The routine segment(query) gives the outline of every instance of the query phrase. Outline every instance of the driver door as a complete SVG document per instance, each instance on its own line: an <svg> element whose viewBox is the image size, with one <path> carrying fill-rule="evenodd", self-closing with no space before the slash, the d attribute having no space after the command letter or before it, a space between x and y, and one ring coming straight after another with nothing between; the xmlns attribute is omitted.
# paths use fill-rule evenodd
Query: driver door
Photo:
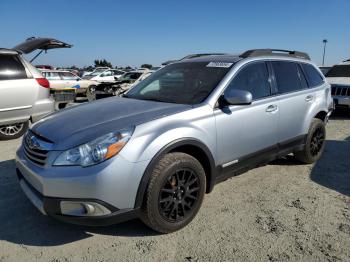
<svg viewBox="0 0 350 262"><path fill-rule="evenodd" d="M250 105L228 105L215 109L214 114L216 119L217 137L217 153L219 163L224 170L238 169L247 165L250 163L265 157L269 158L269 155L277 152L277 128L279 115L279 111L277 105L277 99L271 96L270 74L266 62L253 62L243 66L234 77L225 90L234 89L246 90L252 93L253 101Z"/></svg>

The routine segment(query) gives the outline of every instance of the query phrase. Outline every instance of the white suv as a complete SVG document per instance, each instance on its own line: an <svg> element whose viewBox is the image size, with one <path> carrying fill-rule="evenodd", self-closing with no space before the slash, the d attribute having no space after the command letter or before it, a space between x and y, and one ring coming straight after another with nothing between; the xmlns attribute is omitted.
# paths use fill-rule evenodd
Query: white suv
<svg viewBox="0 0 350 262"><path fill-rule="evenodd" d="M334 100L335 107L337 107L350 108L350 59L332 67L325 75L328 82L329 83L331 84L332 88L332 96Z"/></svg>
<svg viewBox="0 0 350 262"><path fill-rule="evenodd" d="M44 78L38 70L23 58L19 52L12 49L0 49L0 140L19 138L27 129L30 121L34 122L46 115L54 111L54 102L50 97L50 86L48 80Z"/></svg>

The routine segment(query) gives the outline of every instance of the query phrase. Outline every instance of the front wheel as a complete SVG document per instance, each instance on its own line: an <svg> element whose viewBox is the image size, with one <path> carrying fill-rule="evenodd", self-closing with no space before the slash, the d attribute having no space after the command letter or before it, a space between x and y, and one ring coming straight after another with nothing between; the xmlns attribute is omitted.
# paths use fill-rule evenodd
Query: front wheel
<svg viewBox="0 0 350 262"><path fill-rule="evenodd" d="M161 158L157 165L153 169L146 193L142 209L141 216L142 221L154 230L163 233L168 233L173 232L182 228L192 221L200 208L204 197L206 185L206 178L204 169L197 159L187 154L176 152L167 154Z"/></svg>
<svg viewBox="0 0 350 262"><path fill-rule="evenodd" d="M87 97L89 102L92 101L96 100L96 95L95 93L96 89L96 85L93 85L89 86L86 92L86 97Z"/></svg>
<svg viewBox="0 0 350 262"><path fill-rule="evenodd" d="M25 121L27 122L12 124L10 125L0 126L0 140L6 140L15 139L21 137L27 130L29 126L29 121Z"/></svg>
<svg viewBox="0 0 350 262"><path fill-rule="evenodd" d="M299 151L294 152L294 155L296 159L304 163L310 164L316 162L321 156L324 150L325 145L326 133L325 123L322 120L318 119L313 119L307 135L306 143L303 149Z"/></svg>

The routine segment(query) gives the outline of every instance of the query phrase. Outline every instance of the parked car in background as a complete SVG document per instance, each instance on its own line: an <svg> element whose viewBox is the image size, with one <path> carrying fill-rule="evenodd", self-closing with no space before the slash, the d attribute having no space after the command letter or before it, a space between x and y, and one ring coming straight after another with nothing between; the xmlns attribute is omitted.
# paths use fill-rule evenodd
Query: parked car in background
<svg viewBox="0 0 350 262"><path fill-rule="evenodd" d="M42 74L50 81L51 88L55 89L56 88L75 88L77 94L81 94L85 96L88 89L89 88L99 85L99 82L91 80L83 79L73 73L69 71L63 70L41 70Z"/></svg>
<svg viewBox="0 0 350 262"><path fill-rule="evenodd" d="M149 76L155 71L147 69L137 69L139 70L134 70L126 73L121 76L116 82L112 83L102 83L99 85L88 90L88 97L92 100L103 98L111 96L120 96L126 92L135 85Z"/></svg>
<svg viewBox="0 0 350 262"><path fill-rule="evenodd" d="M327 80L331 85L332 89L332 96L334 100L335 107L338 108L350 108L350 59L332 67L325 75Z"/></svg>
<svg viewBox="0 0 350 262"><path fill-rule="evenodd" d="M14 139L19 137L25 133L29 125L29 121L35 122L44 116L52 112L53 112L54 104L53 100L50 98L49 83L41 74L38 70L23 58L21 54L17 51L9 49L0 49L0 140Z"/></svg>
<svg viewBox="0 0 350 262"><path fill-rule="evenodd" d="M88 225L108 225L139 217L147 225L158 232L167 233L181 229L190 223L200 209L205 193L211 192L215 184L280 157L293 153L296 159L304 163L313 163L320 158L324 149L326 137L325 125L332 110L330 87L317 67L310 61L307 54L295 51L251 50L239 55L220 55L191 58L165 66L135 86L122 97L116 97L85 104L55 113L32 127L24 139L16 155L16 163L20 185L27 196L42 213L67 222Z"/></svg>
<svg viewBox="0 0 350 262"><path fill-rule="evenodd" d="M321 66L319 67L320 71L324 74L322 75L326 75L328 71L333 67L330 66Z"/></svg>
<svg viewBox="0 0 350 262"><path fill-rule="evenodd" d="M106 67L96 67L95 69L91 71L87 71L83 72L82 76L88 75L93 73L98 72L96 71L102 72L106 70L111 69L112 68Z"/></svg>
<svg viewBox="0 0 350 262"><path fill-rule="evenodd" d="M54 98L56 103L56 109L60 109L64 108L67 104L75 101L79 97L87 98L87 89L95 89L100 83L95 81L83 79L69 71L63 70L41 70L42 74L49 80L51 89L51 94Z"/></svg>
<svg viewBox="0 0 350 262"><path fill-rule="evenodd" d="M54 111L54 102L50 95L49 82L34 66L23 57L23 54L27 54L40 49L39 55L44 50L59 48L64 48L72 46L61 41L50 38L30 38L11 49L0 48L0 140L18 138L28 130L29 122L36 122L44 116Z"/></svg>
<svg viewBox="0 0 350 262"><path fill-rule="evenodd" d="M92 80L100 82L113 82L117 81L119 77L121 77L125 72L121 70L117 69L109 69L105 70L98 70L94 72L84 76L83 79Z"/></svg>

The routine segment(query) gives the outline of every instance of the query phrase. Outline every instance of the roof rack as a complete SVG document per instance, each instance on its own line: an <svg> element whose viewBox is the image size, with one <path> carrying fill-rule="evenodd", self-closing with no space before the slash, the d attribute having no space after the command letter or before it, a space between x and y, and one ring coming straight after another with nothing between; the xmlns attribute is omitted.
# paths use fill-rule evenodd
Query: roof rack
<svg viewBox="0 0 350 262"><path fill-rule="evenodd" d="M3 54L17 54L19 53L15 50L6 48L0 48L0 53Z"/></svg>
<svg viewBox="0 0 350 262"><path fill-rule="evenodd" d="M306 53L304 52L287 50L277 49L251 49L253 50L249 50L240 55L240 57L244 58L260 56L283 56L299 58L310 60L310 56Z"/></svg>
<svg viewBox="0 0 350 262"><path fill-rule="evenodd" d="M342 62L350 62L350 59L347 59Z"/></svg>

